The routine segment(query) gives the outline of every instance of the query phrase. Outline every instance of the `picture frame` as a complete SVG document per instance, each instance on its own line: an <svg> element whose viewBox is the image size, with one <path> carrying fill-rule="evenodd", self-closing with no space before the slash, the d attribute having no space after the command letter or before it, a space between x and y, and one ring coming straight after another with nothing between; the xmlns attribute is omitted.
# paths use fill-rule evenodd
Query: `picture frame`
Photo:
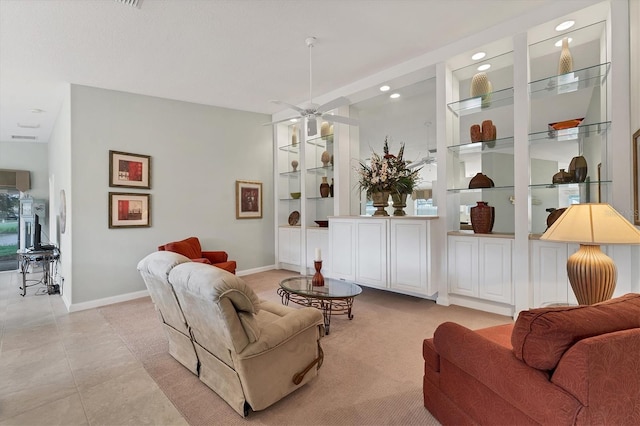
<svg viewBox="0 0 640 426"><path fill-rule="evenodd" d="M130 193L123 193L109 192L109 208L108 215L109 219L108 223L110 228L150 227L150 194Z"/></svg>
<svg viewBox="0 0 640 426"><path fill-rule="evenodd" d="M634 225L640 226L640 128L633 134L632 141L633 168L632 172L633 180L633 209Z"/></svg>
<svg viewBox="0 0 640 426"><path fill-rule="evenodd" d="M236 183L236 219L255 219L262 218L263 201L262 190L262 183L255 181L244 181L238 180Z"/></svg>
<svg viewBox="0 0 640 426"><path fill-rule="evenodd" d="M151 188L151 157L147 155L136 154L110 150L109 153L109 187L115 187L149 189Z"/></svg>

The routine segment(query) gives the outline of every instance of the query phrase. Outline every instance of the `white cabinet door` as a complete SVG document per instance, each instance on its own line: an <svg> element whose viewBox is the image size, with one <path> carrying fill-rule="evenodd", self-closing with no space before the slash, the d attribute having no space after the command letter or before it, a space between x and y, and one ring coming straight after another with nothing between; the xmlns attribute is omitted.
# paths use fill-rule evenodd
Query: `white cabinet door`
<svg viewBox="0 0 640 426"><path fill-rule="evenodd" d="M356 282L366 285L374 287L386 288L387 284L387 220L383 219L367 219L356 221Z"/></svg>
<svg viewBox="0 0 640 426"><path fill-rule="evenodd" d="M448 236L448 271L449 291L452 293L466 296L477 297L478 281L478 238L472 237L468 237Z"/></svg>
<svg viewBox="0 0 640 426"><path fill-rule="evenodd" d="M422 294L429 295L429 264L430 258L428 236L428 222L423 220L399 220L391 221L390 238L390 288Z"/></svg>
<svg viewBox="0 0 640 426"><path fill-rule="evenodd" d="M331 265L329 251L329 233L328 228L313 229L309 228L307 231L307 238L306 243L307 247L306 254L306 265L308 273L315 273L314 263L315 257L315 249L317 248L321 250L322 266L321 274L329 276L330 274Z"/></svg>
<svg viewBox="0 0 640 426"><path fill-rule="evenodd" d="M478 238L479 246L478 296L483 299L510 304L512 304L512 240L499 238Z"/></svg>
<svg viewBox="0 0 640 426"><path fill-rule="evenodd" d="M279 242L279 248L278 252L279 262L282 263L299 266L301 258L300 251L301 232L299 228L280 227L278 232Z"/></svg>
<svg viewBox="0 0 640 426"><path fill-rule="evenodd" d="M331 267L328 275L333 278L355 281L356 274L355 271L355 221L352 219L330 219L329 228L329 256Z"/></svg>
<svg viewBox="0 0 640 426"><path fill-rule="evenodd" d="M573 292L568 281L566 266L568 255L568 245L565 243L559 243L540 240L535 240L531 242L531 262L532 268L531 272L533 287L533 303L534 307L539 307L551 304L562 303L560 304L575 303Z"/></svg>

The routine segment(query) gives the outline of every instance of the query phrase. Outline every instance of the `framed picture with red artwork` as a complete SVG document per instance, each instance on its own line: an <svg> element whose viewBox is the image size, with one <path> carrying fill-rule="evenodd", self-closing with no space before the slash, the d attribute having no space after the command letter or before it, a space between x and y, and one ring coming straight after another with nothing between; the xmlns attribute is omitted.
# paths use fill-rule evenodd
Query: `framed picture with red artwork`
<svg viewBox="0 0 640 426"><path fill-rule="evenodd" d="M262 183L253 181L236 181L236 219L245 219L262 218Z"/></svg>
<svg viewBox="0 0 640 426"><path fill-rule="evenodd" d="M146 189L151 189L150 175L151 161L150 156L109 150L109 187L120 187Z"/></svg>
<svg viewBox="0 0 640 426"><path fill-rule="evenodd" d="M121 193L109 192L109 228L150 227L150 194L128 193Z"/></svg>

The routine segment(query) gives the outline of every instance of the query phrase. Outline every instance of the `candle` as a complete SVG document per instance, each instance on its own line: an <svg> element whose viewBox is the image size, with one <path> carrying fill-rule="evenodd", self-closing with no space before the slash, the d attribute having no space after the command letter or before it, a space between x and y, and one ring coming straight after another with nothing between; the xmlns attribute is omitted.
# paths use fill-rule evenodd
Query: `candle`
<svg viewBox="0 0 640 426"><path fill-rule="evenodd" d="M320 248L316 248L315 251L315 261L321 261L321 250Z"/></svg>

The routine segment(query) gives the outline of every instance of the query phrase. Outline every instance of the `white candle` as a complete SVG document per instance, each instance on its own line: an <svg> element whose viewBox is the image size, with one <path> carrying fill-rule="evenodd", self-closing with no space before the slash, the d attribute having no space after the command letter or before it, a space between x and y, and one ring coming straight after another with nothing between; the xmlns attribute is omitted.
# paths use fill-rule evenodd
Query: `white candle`
<svg viewBox="0 0 640 426"><path fill-rule="evenodd" d="M321 261L321 250L320 248L316 248L315 251L315 261Z"/></svg>

